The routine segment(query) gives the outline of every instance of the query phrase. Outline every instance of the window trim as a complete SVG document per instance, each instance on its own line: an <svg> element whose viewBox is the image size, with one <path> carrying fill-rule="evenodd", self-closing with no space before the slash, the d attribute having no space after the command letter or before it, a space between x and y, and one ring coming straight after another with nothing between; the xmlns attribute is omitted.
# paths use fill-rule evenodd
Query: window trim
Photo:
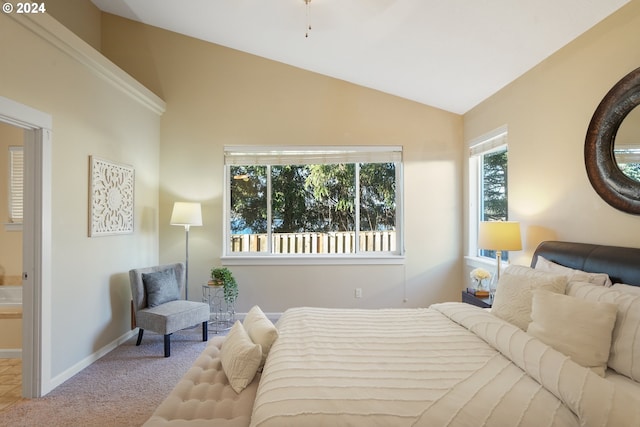
<svg viewBox="0 0 640 427"><path fill-rule="evenodd" d="M288 255L271 254L259 255L252 253L252 255L241 256L237 255L224 255L220 258L224 265L255 265L259 266L268 265L272 266L295 265L400 265L404 264L406 259L405 255L382 255L384 253L367 255L366 256L353 254L338 255L328 254L321 255L307 254L302 254L294 256Z"/></svg>
<svg viewBox="0 0 640 427"><path fill-rule="evenodd" d="M221 260L227 265L342 265L368 264L403 264L405 260L404 235L404 219L403 150L402 146L248 146L244 145L232 146L224 146L223 187L223 240ZM229 244L231 233L230 214L231 188L229 184L231 165L263 163L271 167L266 158L275 159L278 152L291 153L287 159L296 159L296 153L306 153L319 154L318 163L335 161L341 152L348 156L341 162L354 163L371 161L396 163L396 238L397 250L393 252L361 252L345 254L271 254L271 245L269 241L269 252L265 253L251 252L245 255L241 253L231 253ZM267 198L271 198L271 180L268 179ZM288 161L280 160L280 164L295 164ZM269 224L272 212L267 212ZM246 163L252 160L257 163ZM323 157L323 153L331 156Z"/></svg>

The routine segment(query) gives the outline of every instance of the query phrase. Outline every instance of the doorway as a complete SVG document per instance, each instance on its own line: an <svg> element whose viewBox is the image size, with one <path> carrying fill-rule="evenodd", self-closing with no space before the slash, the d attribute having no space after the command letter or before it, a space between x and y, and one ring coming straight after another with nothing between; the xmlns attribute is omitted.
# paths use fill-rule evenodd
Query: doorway
<svg viewBox="0 0 640 427"><path fill-rule="evenodd" d="M52 116L4 97L0 97L0 121L24 130L24 179L23 204L24 208L22 254L22 396L29 398L40 397L51 391L51 320L51 187L51 156Z"/></svg>
<svg viewBox="0 0 640 427"><path fill-rule="evenodd" d="M24 132L21 128L0 122L0 290L0 410L20 400L22 396L22 375L21 358L23 329L22 324L22 239L23 149Z"/></svg>

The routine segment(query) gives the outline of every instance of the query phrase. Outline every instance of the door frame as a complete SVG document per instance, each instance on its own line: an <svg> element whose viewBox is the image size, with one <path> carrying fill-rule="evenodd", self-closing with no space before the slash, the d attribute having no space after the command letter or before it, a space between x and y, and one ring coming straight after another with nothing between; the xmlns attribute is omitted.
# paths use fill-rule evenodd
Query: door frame
<svg viewBox="0 0 640 427"><path fill-rule="evenodd" d="M22 302L23 309L22 322L22 396L28 398L40 397L51 391L51 359L52 355L51 332L52 239L51 206L52 150L52 116L48 114L4 97L0 97L0 121L24 129L24 191L23 245Z"/></svg>

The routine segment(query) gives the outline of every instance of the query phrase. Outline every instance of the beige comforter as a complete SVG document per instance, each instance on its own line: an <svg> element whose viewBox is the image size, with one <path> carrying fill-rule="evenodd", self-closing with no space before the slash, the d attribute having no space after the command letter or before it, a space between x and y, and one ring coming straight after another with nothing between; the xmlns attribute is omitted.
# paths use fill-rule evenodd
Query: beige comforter
<svg viewBox="0 0 640 427"><path fill-rule="evenodd" d="M513 326L478 308L459 303L437 304L427 309L351 310L307 308L288 309L278 324L280 335L270 352L260 383L251 422L252 427L390 426L640 426L640 399L615 389L613 385Z"/></svg>

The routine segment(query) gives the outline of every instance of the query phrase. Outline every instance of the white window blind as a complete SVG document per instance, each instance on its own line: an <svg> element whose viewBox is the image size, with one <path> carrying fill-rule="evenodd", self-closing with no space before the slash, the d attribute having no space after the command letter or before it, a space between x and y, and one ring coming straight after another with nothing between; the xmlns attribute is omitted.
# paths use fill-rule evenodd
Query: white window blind
<svg viewBox="0 0 640 427"><path fill-rule="evenodd" d="M226 146L224 150L225 165L292 165L315 164L362 163L377 163L402 162L402 146L368 146L364 147L352 146L295 147L267 147L245 146Z"/></svg>
<svg viewBox="0 0 640 427"><path fill-rule="evenodd" d="M23 199L24 177L24 152L22 146L9 146L9 223L22 223L23 219Z"/></svg>
<svg viewBox="0 0 640 427"><path fill-rule="evenodd" d="M474 141L470 144L469 153L470 157L472 157L487 153L493 150L506 145L507 143L507 137L508 133L506 127L502 127Z"/></svg>

